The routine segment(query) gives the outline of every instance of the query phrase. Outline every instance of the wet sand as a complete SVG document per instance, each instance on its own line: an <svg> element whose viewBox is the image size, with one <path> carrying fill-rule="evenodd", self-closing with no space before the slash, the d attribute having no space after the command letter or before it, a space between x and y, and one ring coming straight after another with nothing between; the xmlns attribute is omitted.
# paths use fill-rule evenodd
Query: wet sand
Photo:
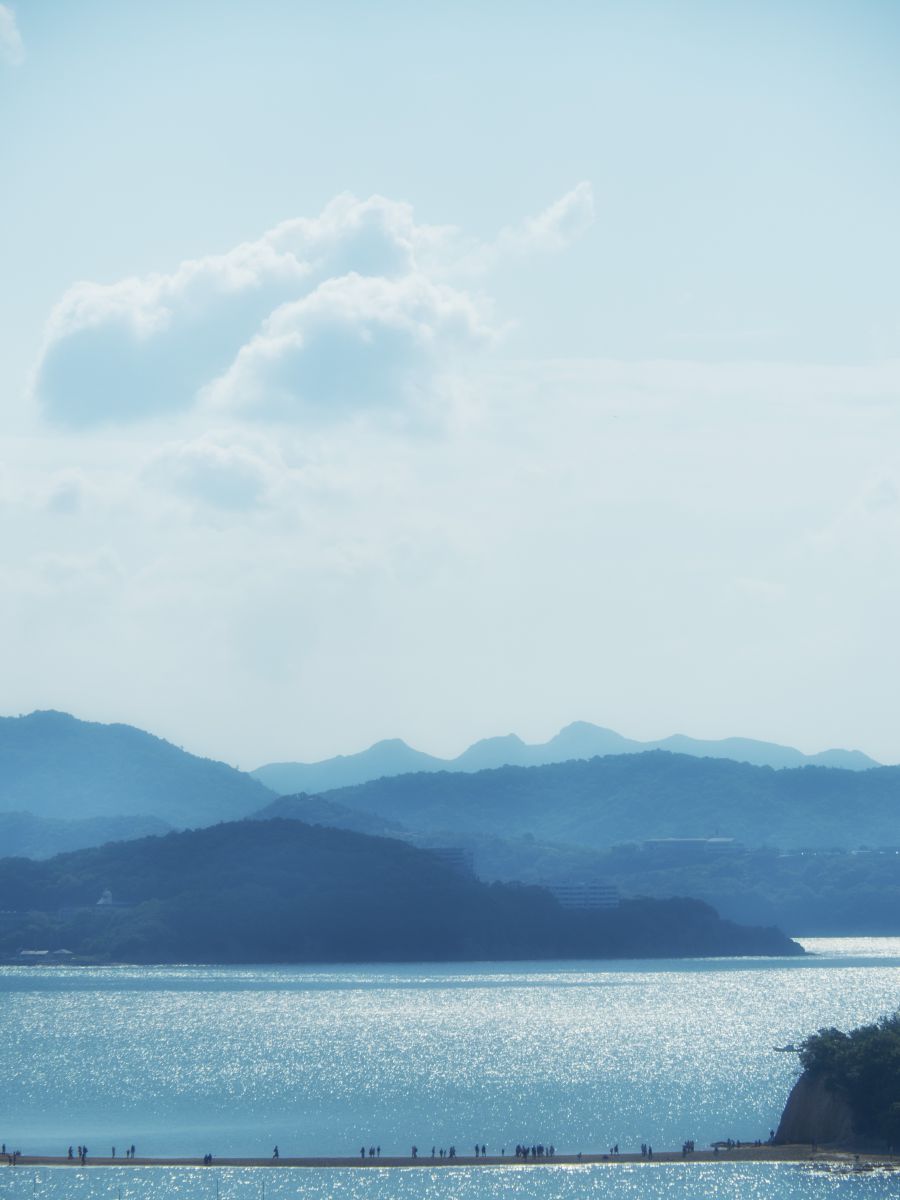
<svg viewBox="0 0 900 1200"><path fill-rule="evenodd" d="M353 1157L281 1157L277 1158L215 1157L211 1164L204 1164L202 1156L193 1158L159 1157L114 1158L89 1155L84 1167L178 1167L208 1169L218 1167L329 1168L384 1169L396 1168L421 1169L468 1167L504 1167L539 1168L549 1166L631 1163L720 1162L783 1162L820 1164L825 1167L853 1170L870 1170L877 1167L895 1169L900 1168L900 1155L863 1153L798 1144L773 1146L744 1146L718 1150L698 1150L685 1155L680 1151L654 1151L651 1160L639 1153L623 1153L616 1155L594 1153L556 1154L552 1157L517 1159L515 1155L474 1157L458 1155L454 1158L419 1155L416 1159L409 1156ZM81 1160L58 1156L39 1156L19 1155L16 1168L47 1167L82 1168Z"/></svg>

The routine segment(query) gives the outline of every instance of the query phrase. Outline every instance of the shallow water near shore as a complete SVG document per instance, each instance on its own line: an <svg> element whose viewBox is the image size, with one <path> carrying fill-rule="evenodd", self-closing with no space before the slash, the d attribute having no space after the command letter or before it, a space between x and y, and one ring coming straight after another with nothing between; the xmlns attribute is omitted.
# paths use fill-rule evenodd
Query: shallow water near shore
<svg viewBox="0 0 900 1200"><path fill-rule="evenodd" d="M797 1074L796 1055L774 1051L823 1025L850 1026L895 1009L900 999L900 938L805 941L816 956L804 960L740 959L601 963L458 964L363 967L132 968L0 968L0 1139L26 1153L58 1153L83 1142L98 1156L136 1143L139 1155L268 1157L276 1143L283 1155L351 1155L377 1143L386 1155L453 1145L468 1155L476 1139L493 1154L518 1142L553 1144L562 1152L634 1149L644 1140L663 1150L692 1137L700 1146L719 1138L765 1139ZM679 1197L733 1195L812 1196L836 1188L880 1196L878 1177L837 1177L782 1164L608 1167L371 1172L216 1169L215 1174L159 1168L15 1171L0 1168L0 1200L39 1193L49 1197L186 1196L236 1196L271 1196L559 1196L606 1193L615 1170L615 1194Z"/></svg>
<svg viewBox="0 0 900 1200"><path fill-rule="evenodd" d="M818 1200L837 1195L840 1200L876 1200L897 1195L897 1173L837 1174L793 1164L644 1164L491 1168L352 1170L233 1168L214 1169L124 1168L16 1170L0 1178L0 1199L5 1200L197 1200L388 1200L547 1200L579 1200L584 1197L644 1200Z"/></svg>

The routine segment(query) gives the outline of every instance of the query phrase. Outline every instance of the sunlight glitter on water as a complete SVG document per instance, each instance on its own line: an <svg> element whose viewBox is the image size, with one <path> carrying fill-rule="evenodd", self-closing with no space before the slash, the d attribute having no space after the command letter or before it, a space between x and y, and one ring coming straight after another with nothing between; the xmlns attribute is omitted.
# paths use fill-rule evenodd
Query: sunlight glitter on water
<svg viewBox="0 0 900 1200"><path fill-rule="evenodd" d="M325 1200L580 1200L584 1197L623 1200L875 1200L897 1196L897 1174L837 1175L788 1164L722 1164L619 1164L610 1166L359 1170L267 1169L254 1168L192 1169L141 1168L43 1169L34 1172L20 1168L0 1176L0 1200Z"/></svg>
<svg viewBox="0 0 900 1200"><path fill-rule="evenodd" d="M703 1144L720 1137L764 1138L775 1123L797 1071L796 1057L773 1051L823 1025L850 1026L893 1009L900 994L900 963L882 939L868 939L851 950L846 941L816 944L816 959L697 961L323 968L0 968L0 1059L5 1101L0 1134L26 1151L57 1153L84 1141L97 1152L134 1142L146 1154L263 1156L277 1143L285 1155L355 1154L363 1141L405 1155L412 1144L470 1147L476 1138L494 1151L523 1142L553 1142L561 1151L606 1150L611 1144L677 1146L687 1137Z"/></svg>

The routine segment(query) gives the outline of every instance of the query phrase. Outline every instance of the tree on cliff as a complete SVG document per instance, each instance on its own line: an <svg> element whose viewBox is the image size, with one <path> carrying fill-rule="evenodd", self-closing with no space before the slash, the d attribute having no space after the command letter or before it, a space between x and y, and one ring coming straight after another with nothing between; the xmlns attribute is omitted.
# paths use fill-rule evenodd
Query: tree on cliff
<svg viewBox="0 0 900 1200"><path fill-rule="evenodd" d="M845 1097L853 1113L855 1127L860 1135L881 1139L891 1145L900 1144L900 1012L845 1033L835 1028L823 1029L807 1038L800 1047L800 1062L810 1077L823 1079L828 1086Z"/></svg>

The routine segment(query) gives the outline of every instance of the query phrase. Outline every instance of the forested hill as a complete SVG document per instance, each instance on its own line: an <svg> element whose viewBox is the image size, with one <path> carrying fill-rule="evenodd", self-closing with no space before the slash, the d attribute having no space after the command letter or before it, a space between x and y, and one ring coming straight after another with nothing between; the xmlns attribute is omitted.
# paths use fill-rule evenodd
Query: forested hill
<svg viewBox="0 0 900 1200"><path fill-rule="evenodd" d="M27 812L39 817L66 818L153 816L175 826L200 825L244 816L271 800L271 792L248 775L219 762L191 755L163 740L129 725L84 722L64 713L48 711L17 718L0 718L0 812Z"/></svg>
<svg viewBox="0 0 900 1200"><path fill-rule="evenodd" d="M776 930L747 928L722 921L710 907L691 900L631 901L614 910L592 913L564 911L546 890L518 885L485 884L459 874L431 854L398 841L279 819L231 823L71 853L40 862L24 859L0 859L0 953L13 958L21 948L70 951L106 960L145 962L307 962L636 957L802 953L799 947ZM97 905L98 898L108 889L115 904Z"/></svg>
<svg viewBox="0 0 900 1200"><path fill-rule="evenodd" d="M883 767L861 772L819 767L778 770L720 759L703 759L657 751L524 768L507 767L473 773L433 773L397 776L327 793L329 801L400 823L413 831L450 831L507 837L530 834L539 839L599 847L666 837L730 836L751 846L770 845L787 848L895 845L900 841L900 767Z"/></svg>

